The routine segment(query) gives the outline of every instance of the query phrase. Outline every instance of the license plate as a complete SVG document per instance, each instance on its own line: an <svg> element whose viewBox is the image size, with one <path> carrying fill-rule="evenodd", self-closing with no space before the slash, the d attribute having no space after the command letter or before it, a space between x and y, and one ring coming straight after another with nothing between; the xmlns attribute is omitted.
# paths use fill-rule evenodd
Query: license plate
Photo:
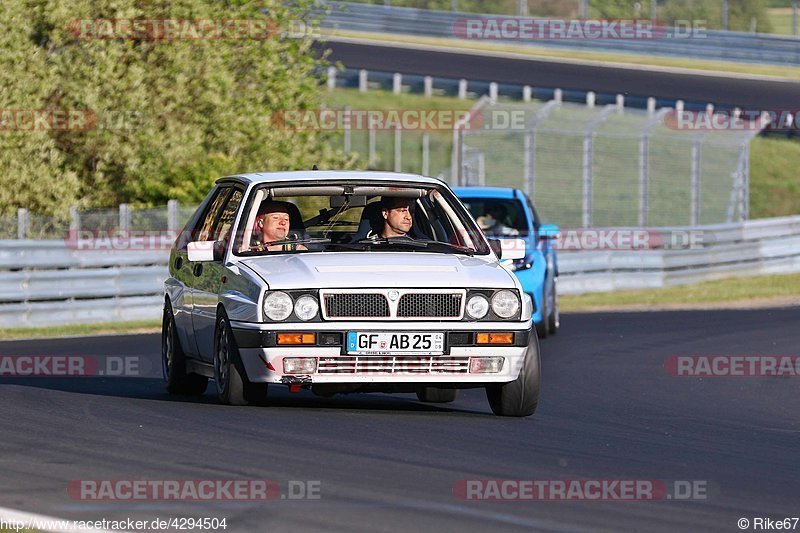
<svg viewBox="0 0 800 533"><path fill-rule="evenodd" d="M426 355L439 355L444 353L444 333L402 332L352 332L347 333L347 352L351 354L372 355L415 354Z"/></svg>

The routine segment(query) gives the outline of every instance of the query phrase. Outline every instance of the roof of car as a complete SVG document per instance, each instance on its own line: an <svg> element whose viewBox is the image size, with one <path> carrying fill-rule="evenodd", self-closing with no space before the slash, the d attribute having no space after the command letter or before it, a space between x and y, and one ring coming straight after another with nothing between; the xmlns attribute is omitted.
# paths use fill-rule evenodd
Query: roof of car
<svg viewBox="0 0 800 533"><path fill-rule="evenodd" d="M347 179L360 180L391 181L391 182L406 181L421 184L439 185L445 183L438 179L415 174L405 173L347 170L326 171L318 170L307 170L303 171L263 172L232 175L219 180L234 179L242 180L247 183L260 183L310 181L318 182L322 181Z"/></svg>
<svg viewBox="0 0 800 533"><path fill-rule="evenodd" d="M454 187L453 190L457 196L464 198L484 198L507 199L511 199L515 198L515 193L516 189L512 188L492 187Z"/></svg>

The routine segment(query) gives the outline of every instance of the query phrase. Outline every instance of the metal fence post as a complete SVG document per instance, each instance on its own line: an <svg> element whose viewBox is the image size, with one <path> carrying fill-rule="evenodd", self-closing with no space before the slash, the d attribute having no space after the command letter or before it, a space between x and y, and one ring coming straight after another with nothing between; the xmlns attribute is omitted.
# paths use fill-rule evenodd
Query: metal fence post
<svg viewBox="0 0 800 533"><path fill-rule="evenodd" d="M393 93L396 94L401 94L402 90L402 74L400 73L394 73L393 76Z"/></svg>
<svg viewBox="0 0 800 533"><path fill-rule="evenodd" d="M429 132L425 131L422 137L422 175L428 176L430 171L429 164L430 166L430 136Z"/></svg>
<svg viewBox="0 0 800 533"><path fill-rule="evenodd" d="M526 128L524 136L523 159L523 181L526 194L533 200L533 167L535 158L535 154L533 153L534 139L534 130Z"/></svg>
<svg viewBox="0 0 800 533"><path fill-rule="evenodd" d="M451 185L458 186L460 181L461 161L460 161L462 137L460 130L460 123L456 123L453 129L453 137L451 157Z"/></svg>
<svg viewBox="0 0 800 533"><path fill-rule="evenodd" d="M394 172L401 172L402 167L402 163L401 159L402 155L402 131L399 125L395 127L394 138Z"/></svg>
<svg viewBox="0 0 800 533"><path fill-rule="evenodd" d="M691 174L690 187L691 191L690 210L690 219L689 226L695 226L698 224L700 207L700 179L701 151L702 135L697 135L693 140L691 151Z"/></svg>
<svg viewBox="0 0 800 533"><path fill-rule="evenodd" d="M653 117L642 127L639 143L639 198L638 225L641 227L646 226L648 222L649 206L650 161L650 137L652 130L662 123L663 119L670 112L669 108L663 108L654 116L648 111L648 116Z"/></svg>
<svg viewBox="0 0 800 533"><path fill-rule="evenodd" d="M124 203L119 205L119 232L126 232L130 230L131 222L131 213L129 204Z"/></svg>
<svg viewBox="0 0 800 533"><path fill-rule="evenodd" d="M328 74L327 83L327 91L333 91L336 87L337 68L333 66L329 66L327 70L327 76Z"/></svg>
<svg viewBox="0 0 800 533"><path fill-rule="evenodd" d="M467 92L468 84L467 80L463 78L459 80L458 87L458 98L461 99L466 99L467 95Z"/></svg>
<svg viewBox="0 0 800 533"><path fill-rule="evenodd" d="M361 69L359 72L359 92L366 92L368 88L368 71L365 69Z"/></svg>
<svg viewBox="0 0 800 533"><path fill-rule="evenodd" d="M351 124L349 119L344 121L343 141L344 143L344 153L349 154L352 148L351 143ZM349 118L351 115L351 109L348 105L345 109L345 116Z"/></svg>
<svg viewBox="0 0 800 533"><path fill-rule="evenodd" d="M80 234L80 214L76 206L72 206L69 208L70 220L70 239L78 239Z"/></svg>
<svg viewBox="0 0 800 533"><path fill-rule="evenodd" d="M179 230L179 212L180 206L178 200L172 199L169 200L167 205L168 217L167 225L168 227L168 231L173 232Z"/></svg>
<svg viewBox="0 0 800 533"><path fill-rule="evenodd" d="M524 85L522 94L523 96L523 101L527 103L531 101L532 97L532 87L529 85Z"/></svg>
<svg viewBox="0 0 800 533"><path fill-rule="evenodd" d="M427 97L431 97L433 93L433 78L430 76L425 76L423 81L424 89L424 96Z"/></svg>
<svg viewBox="0 0 800 533"><path fill-rule="evenodd" d="M587 228L592 226L592 187L593 183L592 170L593 132L590 130L584 134L582 154L582 227Z"/></svg>
<svg viewBox="0 0 800 533"><path fill-rule="evenodd" d="M29 213L27 209L23 208L19 208L17 214L17 231L17 239L27 239L29 230Z"/></svg>
<svg viewBox="0 0 800 533"><path fill-rule="evenodd" d="M370 123L368 131L368 163L370 168L373 169L377 166L376 148L376 131L373 124Z"/></svg>
<svg viewBox="0 0 800 533"><path fill-rule="evenodd" d="M648 200L649 192L649 132L643 132L639 141L639 201L638 224L641 228L647 225Z"/></svg>
<svg viewBox="0 0 800 533"><path fill-rule="evenodd" d="M744 171L742 176L743 184L743 203L744 207L741 214L741 220L749 220L749 162L750 158L749 141L743 144L744 154Z"/></svg>

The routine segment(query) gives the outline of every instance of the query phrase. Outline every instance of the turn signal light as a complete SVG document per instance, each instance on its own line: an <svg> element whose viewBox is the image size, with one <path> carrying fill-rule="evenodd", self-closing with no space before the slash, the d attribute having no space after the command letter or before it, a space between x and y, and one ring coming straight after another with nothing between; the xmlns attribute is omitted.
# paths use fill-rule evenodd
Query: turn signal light
<svg viewBox="0 0 800 533"><path fill-rule="evenodd" d="M514 340L514 333L477 333L476 339L478 344L513 344Z"/></svg>
<svg viewBox="0 0 800 533"><path fill-rule="evenodd" d="M279 333L277 336L277 345L312 345L316 344L316 335L313 333Z"/></svg>

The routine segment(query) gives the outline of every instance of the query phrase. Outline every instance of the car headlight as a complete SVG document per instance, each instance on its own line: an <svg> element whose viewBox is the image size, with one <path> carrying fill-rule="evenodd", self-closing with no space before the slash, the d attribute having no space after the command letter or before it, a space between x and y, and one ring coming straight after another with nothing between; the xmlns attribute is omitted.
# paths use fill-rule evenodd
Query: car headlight
<svg viewBox="0 0 800 533"><path fill-rule="evenodd" d="M268 294L264 300L263 309L265 316L271 320L278 321L284 320L291 315L293 307L291 298L287 293L280 291L275 291Z"/></svg>
<svg viewBox="0 0 800 533"><path fill-rule="evenodd" d="M469 298L466 305L466 312L472 319L481 319L488 313L489 307L489 302L485 296L477 294Z"/></svg>
<svg viewBox="0 0 800 533"><path fill-rule="evenodd" d="M511 318L520 310L520 302L518 296L513 292L509 290L500 290L492 297L491 306L493 311L499 318Z"/></svg>
<svg viewBox="0 0 800 533"><path fill-rule="evenodd" d="M307 321L313 319L316 315L319 309L319 305L316 299L309 295L303 295L298 298L294 305L294 313L300 320Z"/></svg>

